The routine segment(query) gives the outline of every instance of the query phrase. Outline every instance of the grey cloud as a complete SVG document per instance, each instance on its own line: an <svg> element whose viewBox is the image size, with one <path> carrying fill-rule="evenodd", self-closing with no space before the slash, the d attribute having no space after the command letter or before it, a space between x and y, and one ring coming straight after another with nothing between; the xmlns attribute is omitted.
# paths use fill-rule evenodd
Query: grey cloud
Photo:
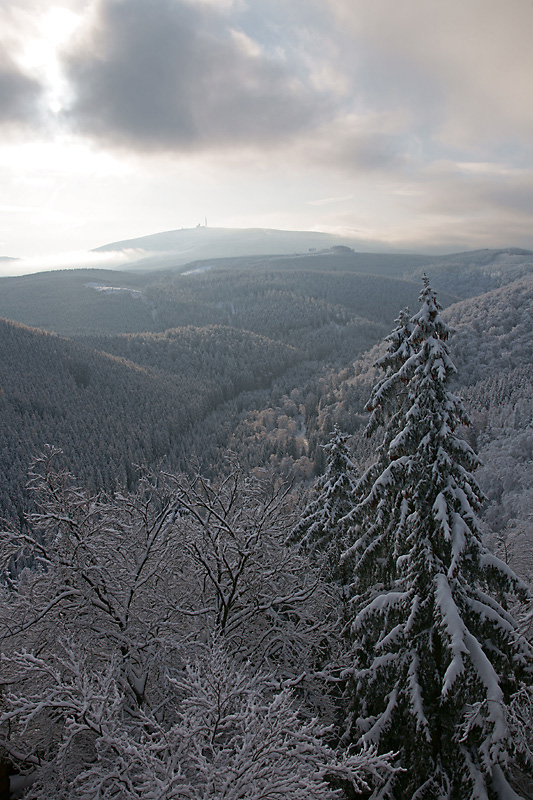
<svg viewBox="0 0 533 800"><path fill-rule="evenodd" d="M531 215L533 208L533 173L529 171L506 171L480 165L473 172L450 163L420 172L412 185L413 193L405 198L413 224L411 228L412 239L405 239L404 247L433 247L437 241L441 250L470 249L477 247L500 247L513 245L531 248Z"/></svg>
<svg viewBox="0 0 533 800"><path fill-rule="evenodd" d="M186 150L230 145L265 144L282 140L313 124L326 112L327 101L297 78L285 61L246 49L246 41L231 33L229 19L208 5L192 5L181 0L100 0L89 37L65 58L64 67L74 93L74 100L67 114L80 132L105 141L140 150Z"/></svg>
<svg viewBox="0 0 533 800"><path fill-rule="evenodd" d="M533 20L533 4L524 1L507 3L501 0L428 2L424 0L409 0L408 4L394 0L326 0L338 20L353 36L353 50L357 55L352 68L363 80L364 100L375 108L399 106L409 109L418 132L425 137L432 136L444 147L490 152L497 142L513 140L529 143L533 132L533 107L530 101L533 51L530 45L530 33Z"/></svg>
<svg viewBox="0 0 533 800"><path fill-rule="evenodd" d="M404 143L401 137L376 132L371 134L354 135L353 139L339 143L338 148L330 149L324 160L326 164L335 164L343 171L358 173L370 171L384 170L395 172L403 168L405 161L403 153Z"/></svg>
<svg viewBox="0 0 533 800"><path fill-rule="evenodd" d="M488 193L488 200L497 208L504 208L506 211L526 216L529 222L533 213L533 178L531 175L528 182L522 181L515 182L515 185L499 186L493 187Z"/></svg>
<svg viewBox="0 0 533 800"><path fill-rule="evenodd" d="M404 123L402 119L387 119L386 116L374 115L359 117L352 115L340 116L302 137L288 153L294 161L299 159L322 169L333 170L343 175L360 176L370 173L385 172L392 176L402 174L408 165L408 150L403 129Z"/></svg>
<svg viewBox="0 0 533 800"><path fill-rule="evenodd" d="M447 170L443 167L437 170L429 168L426 174L422 171L419 176L419 186L423 191L425 209L431 213L450 215L476 216L487 214L512 214L518 218L523 217L529 224L533 210L533 172L526 170L499 171L491 168L484 170L482 166L476 171L472 173L450 164Z"/></svg>
<svg viewBox="0 0 533 800"><path fill-rule="evenodd" d="M37 81L23 74L5 54L0 59L0 126L17 126L36 122L39 115L39 103L43 89Z"/></svg>
<svg viewBox="0 0 533 800"><path fill-rule="evenodd" d="M487 215L482 219L471 218L459 220L445 224L439 221L427 224L419 229L410 230L411 236L404 237L400 246L406 250L411 250L432 253L451 253L477 249L513 247L522 247L531 250L531 241L530 224L523 219L512 216L493 215Z"/></svg>

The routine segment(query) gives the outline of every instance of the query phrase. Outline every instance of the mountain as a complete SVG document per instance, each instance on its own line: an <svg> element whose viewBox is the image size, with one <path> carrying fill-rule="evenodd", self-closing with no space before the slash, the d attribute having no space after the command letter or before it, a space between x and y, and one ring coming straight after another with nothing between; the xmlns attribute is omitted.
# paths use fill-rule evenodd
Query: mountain
<svg viewBox="0 0 533 800"><path fill-rule="evenodd" d="M504 285L533 272L533 252L516 248L493 250L483 250L439 256L431 256L416 254L357 252L345 247L334 247L328 250L294 255L259 256L237 259L212 259L208 261L196 261L186 266L187 273L201 273L218 269L245 269L277 271L306 270L325 272L347 272L391 277L419 284L423 274L427 274L432 284L439 292L458 297L471 297Z"/></svg>
<svg viewBox="0 0 533 800"><path fill-rule="evenodd" d="M447 312L451 323L455 329L456 359L461 392L472 419L472 425L468 435L480 455L481 465L477 472L477 478L486 497L483 519L491 547L525 579L533 584L533 355L532 319L533 315L533 276L529 275L505 286L454 306Z"/></svg>
<svg viewBox="0 0 533 800"><path fill-rule="evenodd" d="M371 246L368 252L354 251L354 239L319 232L289 231L265 229L198 228L168 231L107 244L95 249L96 253L122 252L129 255L128 270L152 271L173 269L202 272L216 268L291 269L310 269L364 272L417 281L425 271L436 288L462 297L472 296L497 287L528 273L533 269L533 251L516 248L493 250L482 250L439 256L393 252L375 252ZM357 240L358 249L364 244Z"/></svg>
<svg viewBox="0 0 533 800"><path fill-rule="evenodd" d="M418 268L409 273L409 280L420 279L425 271L435 289L451 292L462 297L473 297L487 291L501 287L533 272L533 251L517 248L494 250L480 250L464 253L448 255L429 259L423 269Z"/></svg>
<svg viewBox="0 0 533 800"><path fill-rule="evenodd" d="M199 227L168 231L111 243L95 248L94 252L133 251L132 256L138 268L150 269L187 264L194 260L255 255L300 253L318 249L325 249L337 246L353 246L353 239L320 232L292 231L256 228L239 229Z"/></svg>
<svg viewBox="0 0 533 800"><path fill-rule="evenodd" d="M454 331L455 362L463 385L470 385L512 369L533 364L533 337L532 333L533 303L533 273L494 290L456 304L445 313Z"/></svg>
<svg viewBox="0 0 533 800"><path fill-rule="evenodd" d="M298 685L295 715L319 715L330 723L342 710L343 699L334 685L331 695L316 679L353 664L353 651L343 654L347 615L345 590L286 543L314 480L325 468L325 447L336 425L350 435L350 453L361 472L374 458L378 439L365 436L365 405L375 380L375 362L402 306L417 312L422 272L428 272L453 330L449 352L458 369L454 390L463 397L473 425L460 432L481 455L477 477L486 497L480 523L489 547L527 581L533 585L533 338L533 261L528 251L482 251L426 261L425 257L356 253L338 246L320 253L215 259L161 272L65 271L0 280L0 313L47 327L48 331L0 318L0 515L3 525L5 650L13 686L4 720L20 739L25 752L28 731L49 755L50 728L55 735L107 696L130 697L137 717L111 703L111 733L131 751L131 733L113 721L141 717L152 695L159 713L168 682L159 684L159 675L176 674L177 704L195 694L201 728L205 730L206 687L213 689L213 720L220 718L221 689L231 699L231 723L235 717L235 670L217 667L217 651L204 649L209 632L216 631L262 685ZM61 448L60 473L40 483L49 500L40 517L26 514L39 509L38 484L26 490L29 464L50 445ZM95 726L90 722L78 743L67 737L65 767L72 776L71 756L92 770ZM517 738L529 736L527 705L513 707ZM256 715L257 705L244 672L236 686ZM480 583L484 614L501 612L501 596L485 601ZM527 787L519 796L530 797L530 771L517 775ZM411 492L390 498L402 512ZM59 628L66 643L54 668ZM391 483L389 467L378 483L378 494ZM259 663L268 665L268 683L255 671ZM13 702L25 725L13 727ZM499 647L499 638L489 636L486 652ZM199 669L198 653L205 653L205 679ZM441 603L457 614L449 593ZM160 717L143 715L155 731ZM190 676L191 693L184 695L184 677Z"/></svg>

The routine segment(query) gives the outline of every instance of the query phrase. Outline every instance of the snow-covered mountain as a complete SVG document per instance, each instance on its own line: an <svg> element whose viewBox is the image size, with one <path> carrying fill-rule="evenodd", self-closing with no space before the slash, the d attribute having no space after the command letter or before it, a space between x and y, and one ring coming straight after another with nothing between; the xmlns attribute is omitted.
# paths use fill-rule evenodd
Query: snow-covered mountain
<svg viewBox="0 0 533 800"><path fill-rule="evenodd" d="M131 257L139 268L148 269L169 266L176 266L200 259L262 255L305 253L341 246L352 247L355 240L322 232L281 230L257 228L237 229L199 226L195 228L173 230L107 244L97 248L92 252L124 252L131 253ZM362 247L359 241L356 246Z"/></svg>

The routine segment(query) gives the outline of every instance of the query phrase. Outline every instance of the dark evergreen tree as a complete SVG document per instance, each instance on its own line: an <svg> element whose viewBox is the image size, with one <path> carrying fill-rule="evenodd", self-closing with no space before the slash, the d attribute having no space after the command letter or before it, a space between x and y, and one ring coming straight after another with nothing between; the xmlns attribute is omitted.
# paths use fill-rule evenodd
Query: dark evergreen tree
<svg viewBox="0 0 533 800"><path fill-rule="evenodd" d="M309 501L292 533L292 539L296 540L304 550L321 563L329 578L345 584L345 571L339 560L345 545L344 527L341 522L353 506L357 497L358 469L352 458L348 442L350 437L342 432L335 426L331 439L323 448L326 455L325 471L316 481Z"/></svg>
<svg viewBox="0 0 533 800"><path fill-rule="evenodd" d="M404 425L404 419L409 407L407 387L408 379L408 368L403 368L416 351L413 336L415 326L410 317L409 309L405 308L399 314L396 327L385 340L388 344L386 353L374 364L385 372L383 377L377 382L365 407L371 414L366 431L368 438L380 428L384 436L376 451L376 460L362 476L354 496L361 500L367 496L370 508L375 509L375 513L370 512L365 520L364 537L359 541L361 510L357 503L351 507L342 523L350 530L348 539L351 543L342 555L342 563L346 568L356 558L358 566L357 571L361 581L364 574L367 587L382 583L384 575L392 576L396 557L397 520L402 517L403 498L400 492L394 498L392 509L389 504L390 498L384 503L379 503L371 493L373 486L387 469L391 459L391 447L398 432Z"/></svg>
<svg viewBox="0 0 533 800"><path fill-rule="evenodd" d="M408 323L404 316L389 342L389 352L381 362L386 377L377 384L370 401L371 429L383 425L383 437L376 463L360 478L361 499L348 516L352 543L346 554L354 564L351 605L351 659L346 671L350 711L345 732L346 740L378 745L380 751L396 750L403 771L371 796L401 800L486 800L513 796L509 783L509 765L516 753L518 738L512 733L513 697L526 690L532 675L532 649L521 635L509 609L516 596L523 596L526 588L508 567L484 549L476 517L483 497L472 473L479 459L455 431L468 420L461 401L446 388L455 371L447 346L449 330L439 315L440 306L425 277L420 310Z"/></svg>
<svg viewBox="0 0 533 800"><path fill-rule="evenodd" d="M406 362L414 353L415 349L412 337L414 325L410 317L409 308L405 307L400 313L396 321L397 326L385 340L388 344L387 351L384 356L377 360L376 365L384 371L384 377L377 383L367 404L365 410L372 412L367 431L369 436L379 427L383 425L385 419L390 415L390 430L394 432L396 420L402 412L406 399L406 394L405 390L406 378L401 369ZM380 450L386 449L388 443L386 439Z"/></svg>

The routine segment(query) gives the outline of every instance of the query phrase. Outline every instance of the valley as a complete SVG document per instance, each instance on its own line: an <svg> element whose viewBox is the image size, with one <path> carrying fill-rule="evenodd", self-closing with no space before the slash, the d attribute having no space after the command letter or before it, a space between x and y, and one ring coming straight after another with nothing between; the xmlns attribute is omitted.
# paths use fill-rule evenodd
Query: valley
<svg viewBox="0 0 533 800"><path fill-rule="evenodd" d="M135 486L139 469L161 464L186 472L193 464L213 475L224 470L225 453L230 449L248 470L265 464L306 483L319 473L323 462L322 448L335 424L353 436L355 452L363 461L371 456L371 445L357 436L365 421L364 407L375 372L371 364L401 307L416 307L422 271L429 274L456 334L452 341L459 390L470 398L473 426L468 435L487 451L489 463L495 456L487 415L498 414L479 387L513 378L513 402L520 407L531 398L531 326L533 256L525 251L487 251L438 257L360 254L338 246L332 250L296 256L222 258L161 271L63 270L0 280L1 377L3 416L1 451L5 465L0 493L1 514L22 520L32 501L24 487L30 463L47 442L62 448L66 466L92 491ZM528 470L531 431L523 413L515 435L507 430L507 437L522 442L512 458L513 487L529 485L518 477L519 468ZM523 488L515 522L502 512L497 526L500 539L510 526L527 526L527 489ZM487 512L493 520L495 498L503 495L491 480ZM480 474L491 474L490 464Z"/></svg>

